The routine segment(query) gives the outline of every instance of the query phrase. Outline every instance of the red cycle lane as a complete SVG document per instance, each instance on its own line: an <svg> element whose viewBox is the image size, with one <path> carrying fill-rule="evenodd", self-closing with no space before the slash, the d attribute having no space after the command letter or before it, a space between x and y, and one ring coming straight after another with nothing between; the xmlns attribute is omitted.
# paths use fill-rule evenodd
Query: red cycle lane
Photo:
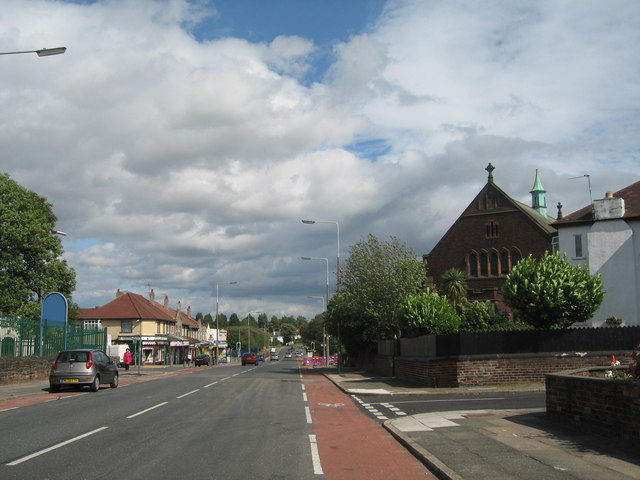
<svg viewBox="0 0 640 480"><path fill-rule="evenodd" d="M359 410L352 400L322 374L302 367L302 375L323 471L327 480L414 480L437 479L428 469L401 445L378 423Z"/></svg>

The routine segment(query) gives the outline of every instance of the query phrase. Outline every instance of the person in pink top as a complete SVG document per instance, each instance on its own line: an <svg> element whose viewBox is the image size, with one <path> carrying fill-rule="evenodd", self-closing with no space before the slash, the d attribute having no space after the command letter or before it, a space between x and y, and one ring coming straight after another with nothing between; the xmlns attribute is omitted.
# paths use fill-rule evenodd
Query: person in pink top
<svg viewBox="0 0 640 480"><path fill-rule="evenodd" d="M129 367L132 362L132 354L129 349L126 349L126 350L123 356L123 361L125 368L126 371L130 370L129 369Z"/></svg>

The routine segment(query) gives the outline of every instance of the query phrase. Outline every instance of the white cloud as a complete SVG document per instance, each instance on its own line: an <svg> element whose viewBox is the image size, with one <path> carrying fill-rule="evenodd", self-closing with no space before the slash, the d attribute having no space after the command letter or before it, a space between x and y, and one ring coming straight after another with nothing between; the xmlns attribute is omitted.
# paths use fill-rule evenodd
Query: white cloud
<svg viewBox="0 0 640 480"><path fill-rule="evenodd" d="M302 217L340 221L343 258L349 246L370 232L384 238L395 234L421 255L427 253L485 183L487 162L494 163L496 182L513 197L528 203L536 167L540 169L550 208L561 200L566 214L588 203L586 181L566 179L589 173L595 198L629 184L640 176L638 153L638 16L640 8L636 1L597 2L391 1L376 26L334 47L335 60L325 81L306 85L301 80L313 66L316 47L308 38L280 35L265 43L230 37L199 42L188 28L218 12L179 0L101 1L88 6L40 0L9 0L0 19L0 39L6 51L66 45L66 54L47 58L23 55L0 57L6 66L0 79L2 169L23 185L49 199L64 231L65 256L78 273L77 303L88 307L111 300L117 288L143 293L149 286L204 313L212 310L215 281L239 281L224 291L222 307L241 314L252 310L310 316L321 308L306 295L324 294L323 265L298 260L300 256L328 257L334 272L335 228L330 225L302 225ZM376 159L360 155L368 140L385 148Z"/></svg>

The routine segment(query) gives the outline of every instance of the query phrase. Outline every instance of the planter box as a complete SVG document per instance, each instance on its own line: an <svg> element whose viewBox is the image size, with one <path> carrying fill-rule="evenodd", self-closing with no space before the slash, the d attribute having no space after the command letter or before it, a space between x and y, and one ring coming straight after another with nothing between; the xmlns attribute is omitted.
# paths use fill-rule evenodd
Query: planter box
<svg viewBox="0 0 640 480"><path fill-rule="evenodd" d="M588 427L601 434L625 440L640 440L640 381L616 380L591 376L595 372L601 372L612 369L608 367L592 367L549 374L546 375L546 409L548 415L568 421L575 425Z"/></svg>

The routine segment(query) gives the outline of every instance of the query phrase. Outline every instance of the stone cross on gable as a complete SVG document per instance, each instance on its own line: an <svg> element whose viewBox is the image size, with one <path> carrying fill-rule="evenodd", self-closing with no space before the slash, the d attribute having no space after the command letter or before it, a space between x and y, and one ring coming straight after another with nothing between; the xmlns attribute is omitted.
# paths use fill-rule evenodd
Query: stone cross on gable
<svg viewBox="0 0 640 480"><path fill-rule="evenodd" d="M485 169L489 174L488 179L491 183L493 180L493 170L495 170L495 168L490 162L487 167Z"/></svg>

